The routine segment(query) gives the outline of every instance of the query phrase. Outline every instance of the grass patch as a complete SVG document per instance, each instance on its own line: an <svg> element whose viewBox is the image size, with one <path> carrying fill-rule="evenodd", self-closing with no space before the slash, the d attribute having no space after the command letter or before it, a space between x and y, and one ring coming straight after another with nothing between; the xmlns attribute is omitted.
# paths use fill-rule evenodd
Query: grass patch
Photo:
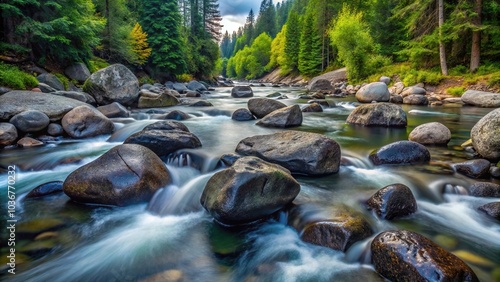
<svg viewBox="0 0 500 282"><path fill-rule="evenodd" d="M155 83L155 80L146 75L144 76L143 76L139 78L139 82L141 85L146 84L151 84L151 85Z"/></svg>
<svg viewBox="0 0 500 282"><path fill-rule="evenodd" d="M414 85L420 83L435 85L439 84L444 78L439 71L422 69L415 69L411 67L409 63L401 63L397 64L389 65L382 67L374 74L369 77L369 81L378 81L381 76L386 76L391 77L398 76L403 83L407 86Z"/></svg>
<svg viewBox="0 0 500 282"><path fill-rule="evenodd" d="M93 73L101 69L108 67L110 64L103 59L96 57L95 57L90 60L89 61L89 69L91 73Z"/></svg>
<svg viewBox="0 0 500 282"><path fill-rule="evenodd" d="M0 85L8 87L14 89L19 89L24 90L33 88L37 86L39 82L34 76L21 70L15 66L7 64L0 62Z"/></svg>
<svg viewBox="0 0 500 282"><path fill-rule="evenodd" d="M68 91L69 89L69 79L64 75L60 73L54 73L55 76L61 81L63 85L65 90Z"/></svg>
<svg viewBox="0 0 500 282"><path fill-rule="evenodd" d="M455 97L461 97L466 90L465 87L459 86L457 87L451 87L447 89L446 88L446 93Z"/></svg>

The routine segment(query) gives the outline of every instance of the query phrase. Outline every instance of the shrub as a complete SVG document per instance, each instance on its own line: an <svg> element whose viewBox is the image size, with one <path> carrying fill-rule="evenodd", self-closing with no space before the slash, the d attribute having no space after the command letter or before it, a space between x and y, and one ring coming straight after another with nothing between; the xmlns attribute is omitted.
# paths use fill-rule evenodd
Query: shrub
<svg viewBox="0 0 500 282"><path fill-rule="evenodd" d="M492 74L488 80L488 86L492 87L493 86L500 86L500 72L496 72Z"/></svg>
<svg viewBox="0 0 500 282"><path fill-rule="evenodd" d="M0 85L8 87L14 89L30 89L37 86L39 82L34 76L30 74L20 70L17 67L0 62Z"/></svg>
<svg viewBox="0 0 500 282"><path fill-rule="evenodd" d="M469 71L469 69L465 66L461 65L457 65L449 70L449 75L454 76L460 76L468 73Z"/></svg>
<svg viewBox="0 0 500 282"><path fill-rule="evenodd" d="M146 75L141 77L140 76L139 81L141 85L146 84L154 84L155 82L155 80Z"/></svg>
<svg viewBox="0 0 500 282"><path fill-rule="evenodd" d="M177 75L176 77L179 82L188 82L193 80L194 79L192 75L188 74L179 74L181 75Z"/></svg>
<svg viewBox="0 0 500 282"><path fill-rule="evenodd" d="M446 93L455 97L461 97L466 90L464 87L460 86L456 87L451 87L447 89L446 88Z"/></svg>

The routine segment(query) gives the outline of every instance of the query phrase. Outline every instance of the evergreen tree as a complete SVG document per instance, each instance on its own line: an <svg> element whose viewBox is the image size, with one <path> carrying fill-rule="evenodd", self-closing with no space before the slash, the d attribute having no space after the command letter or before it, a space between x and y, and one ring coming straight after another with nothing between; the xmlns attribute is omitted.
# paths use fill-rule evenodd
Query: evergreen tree
<svg viewBox="0 0 500 282"><path fill-rule="evenodd" d="M186 62L185 62L179 23L181 22L181 16L178 9L177 1L173 0L146 0L142 2L140 22L144 30L149 35L149 44L152 48L151 61L153 65L157 70L171 74L183 74L186 70Z"/></svg>
<svg viewBox="0 0 500 282"><path fill-rule="evenodd" d="M231 40L228 33L227 29L222 39L220 47L221 50L221 54L223 58L228 58L230 57L232 53L231 44Z"/></svg>
<svg viewBox="0 0 500 282"><path fill-rule="evenodd" d="M307 77L311 77L317 74L321 71L321 65L323 61L321 51L322 48L321 41L315 20L315 14L313 9L309 9L308 13L306 13L305 17L302 22L302 30L300 40L300 46L298 58L298 68L301 74Z"/></svg>
<svg viewBox="0 0 500 282"><path fill-rule="evenodd" d="M282 67L284 73L289 73L297 70L298 62L298 58L300 50L300 36L301 34L299 14L296 11L292 10L288 18L287 24L288 28L286 29L285 38L285 50L286 58L285 63Z"/></svg>
<svg viewBox="0 0 500 282"><path fill-rule="evenodd" d="M133 29L130 34L129 39L129 43L131 47L131 53L130 51L131 56L128 58L129 62L140 65L142 65L146 63L152 51L147 41L147 33L143 32L142 28L139 23L136 23Z"/></svg>
<svg viewBox="0 0 500 282"><path fill-rule="evenodd" d="M253 9L251 9L246 19L246 22L244 28L245 41L245 45L250 46L254 36L255 20Z"/></svg>
<svg viewBox="0 0 500 282"><path fill-rule="evenodd" d="M222 35L221 32L222 27L221 22L222 18L220 14L218 0L204 0L203 5L204 30L210 35L212 39L218 41Z"/></svg>
<svg viewBox="0 0 500 282"><path fill-rule="evenodd" d="M255 34L260 34L264 32L268 33L273 38L276 34L276 10L273 4L272 0L263 0L260 7L259 14L256 21L255 26Z"/></svg>

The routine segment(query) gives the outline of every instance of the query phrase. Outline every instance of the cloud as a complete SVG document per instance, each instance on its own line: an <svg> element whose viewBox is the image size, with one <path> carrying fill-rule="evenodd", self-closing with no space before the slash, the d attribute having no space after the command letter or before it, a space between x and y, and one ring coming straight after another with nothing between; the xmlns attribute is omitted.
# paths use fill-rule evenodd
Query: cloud
<svg viewBox="0 0 500 282"><path fill-rule="evenodd" d="M252 8L256 15L260 6L261 0L219 0L219 9L223 17L228 16L242 16L246 17Z"/></svg>

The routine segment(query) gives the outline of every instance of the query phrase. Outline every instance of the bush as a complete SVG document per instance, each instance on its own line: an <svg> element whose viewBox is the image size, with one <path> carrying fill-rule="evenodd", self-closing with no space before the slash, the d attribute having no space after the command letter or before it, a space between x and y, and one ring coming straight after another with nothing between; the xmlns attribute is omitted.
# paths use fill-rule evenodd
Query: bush
<svg viewBox="0 0 500 282"><path fill-rule="evenodd" d="M461 97L466 90L464 87L460 86L456 87L451 87L447 89L446 88L446 93L455 97Z"/></svg>
<svg viewBox="0 0 500 282"><path fill-rule="evenodd" d="M493 86L500 86L500 72L496 72L492 74L488 80L488 86L492 87Z"/></svg>
<svg viewBox="0 0 500 282"><path fill-rule="evenodd" d="M139 78L139 82L141 85L146 84L154 84L155 82L155 80L146 75L144 76L143 76Z"/></svg>
<svg viewBox="0 0 500 282"><path fill-rule="evenodd" d="M180 74L182 75L177 75L176 77L179 82L189 82L193 80L194 80L193 76L189 74Z"/></svg>
<svg viewBox="0 0 500 282"><path fill-rule="evenodd" d="M8 87L14 89L20 89L24 90L26 89L30 89L37 86L39 82L34 76L30 74L20 70L17 67L0 62L0 85Z"/></svg>
<svg viewBox="0 0 500 282"><path fill-rule="evenodd" d="M449 70L449 75L452 76L460 76L468 73L469 71L469 70L466 66L460 65L454 67Z"/></svg>
<svg viewBox="0 0 500 282"><path fill-rule="evenodd" d="M94 59L89 60L89 69L91 73L93 73L101 69L108 67L110 64L104 60L100 58L96 57L92 58Z"/></svg>

